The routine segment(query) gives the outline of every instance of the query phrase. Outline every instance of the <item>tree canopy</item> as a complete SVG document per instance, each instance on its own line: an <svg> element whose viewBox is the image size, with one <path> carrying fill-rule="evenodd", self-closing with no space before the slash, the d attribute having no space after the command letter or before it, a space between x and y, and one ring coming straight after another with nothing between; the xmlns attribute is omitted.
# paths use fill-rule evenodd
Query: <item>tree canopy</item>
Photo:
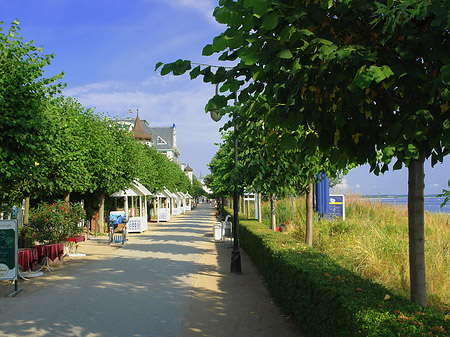
<svg viewBox="0 0 450 337"><path fill-rule="evenodd" d="M425 283L423 212L423 161L431 157L432 166L450 152L450 58L449 19L450 2L441 0L296 0L292 1L266 0L221 0L214 12L215 19L226 26L226 30L203 48L203 55L219 54L219 60L235 62L233 67L192 66L191 61L181 60L166 64L158 63L162 75L170 73L179 75L189 71L191 78L202 77L205 82L220 85L221 95L215 95L206 106L206 110L224 107L237 96L241 104L250 104L248 114L264 121L270 127L278 127L295 130L300 126L311 131L302 143L292 139L290 131L282 135L308 152L319 150L327 153L331 162L339 168L344 168L350 163L362 164L368 162L376 174L386 171L390 162L395 159L394 170L406 165L409 170L409 191L410 261L412 299L426 306Z"/></svg>
<svg viewBox="0 0 450 337"><path fill-rule="evenodd" d="M33 41L25 42L20 35L19 23L14 21L8 32L4 32L0 23L0 112L2 116L2 122L0 126L0 202L10 206L26 197L56 199L71 192L107 195L130 186L135 179L139 179L151 192L156 192L166 187L172 191L188 192L191 188L190 180L177 164L155 150L135 140L132 134L114 121L84 106L74 98L62 96L60 90L64 85L57 81L63 77L62 73L49 78L44 78L44 68L49 65L53 55L44 54L41 47L36 47Z"/></svg>

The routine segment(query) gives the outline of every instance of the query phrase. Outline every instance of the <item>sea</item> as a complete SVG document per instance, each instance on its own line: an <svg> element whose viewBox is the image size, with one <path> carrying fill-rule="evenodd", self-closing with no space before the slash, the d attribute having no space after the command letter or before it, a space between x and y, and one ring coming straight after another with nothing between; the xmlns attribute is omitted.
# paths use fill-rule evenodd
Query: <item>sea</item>
<svg viewBox="0 0 450 337"><path fill-rule="evenodd" d="M433 213L445 213L450 214L450 200L444 207L440 208L445 198L443 197L429 196L425 196L424 201L424 210ZM363 198L368 200L372 202L379 202L383 204L392 204L407 208L407 196L393 196L381 195L379 196L363 196Z"/></svg>

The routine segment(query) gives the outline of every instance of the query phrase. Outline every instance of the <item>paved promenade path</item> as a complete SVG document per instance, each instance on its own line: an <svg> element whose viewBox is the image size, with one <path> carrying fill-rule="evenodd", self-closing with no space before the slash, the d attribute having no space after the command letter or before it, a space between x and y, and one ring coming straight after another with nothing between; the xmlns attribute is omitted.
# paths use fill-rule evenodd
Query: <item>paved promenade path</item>
<svg viewBox="0 0 450 337"><path fill-rule="evenodd" d="M242 252L242 275L229 274L231 251L228 243L213 243L212 232L214 221L214 208L202 203L199 207L166 223L150 223L149 230L140 234L129 234L129 242L122 246L106 246L104 237L90 240L79 245L79 251L89 254L86 258L66 259L51 273L45 271L43 277L19 282L25 290L14 298L5 298L5 283L1 283L2 290L0 300L0 336L165 336L170 337L185 336L273 336L282 337L299 336L299 332L294 328L273 303L264 285L264 281L257 273L246 254Z"/></svg>

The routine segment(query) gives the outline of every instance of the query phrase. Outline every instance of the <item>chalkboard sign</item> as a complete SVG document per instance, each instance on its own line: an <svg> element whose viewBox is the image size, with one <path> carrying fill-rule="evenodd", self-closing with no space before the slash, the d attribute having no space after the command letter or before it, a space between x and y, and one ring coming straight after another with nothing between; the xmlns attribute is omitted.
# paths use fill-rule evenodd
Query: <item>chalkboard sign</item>
<svg viewBox="0 0 450 337"><path fill-rule="evenodd" d="M17 259L18 255L17 238L17 220L1 220L0 223L0 280L13 280L17 278Z"/></svg>

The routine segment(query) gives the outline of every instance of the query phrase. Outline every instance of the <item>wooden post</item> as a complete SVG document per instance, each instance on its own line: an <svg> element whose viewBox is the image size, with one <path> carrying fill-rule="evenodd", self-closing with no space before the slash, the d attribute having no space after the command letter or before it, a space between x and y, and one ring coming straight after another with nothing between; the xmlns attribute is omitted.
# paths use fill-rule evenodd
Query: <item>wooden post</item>
<svg viewBox="0 0 450 337"><path fill-rule="evenodd" d="M271 222L272 230L275 231L276 231L276 215L275 198L275 194L271 194L270 198L271 216Z"/></svg>
<svg viewBox="0 0 450 337"><path fill-rule="evenodd" d="M24 225L28 225L29 221L29 213L30 203L30 199L31 198L27 197L25 199L25 208L23 222Z"/></svg>
<svg viewBox="0 0 450 337"><path fill-rule="evenodd" d="M250 200L247 200L247 219L250 219Z"/></svg>
<svg viewBox="0 0 450 337"><path fill-rule="evenodd" d="M105 221L104 223L105 216L104 211L105 213L105 195L103 194L100 195L99 206L99 210L98 229L99 233L104 233L105 231Z"/></svg>
<svg viewBox="0 0 450 337"><path fill-rule="evenodd" d="M261 223L262 223L262 213L261 206L262 208L262 203L261 198L262 200L262 195L260 192L258 195L258 222Z"/></svg>
<svg viewBox="0 0 450 337"><path fill-rule="evenodd" d="M313 244L313 184L312 182L308 184L309 190L307 193L306 198L306 232L305 243L310 246L314 245Z"/></svg>

